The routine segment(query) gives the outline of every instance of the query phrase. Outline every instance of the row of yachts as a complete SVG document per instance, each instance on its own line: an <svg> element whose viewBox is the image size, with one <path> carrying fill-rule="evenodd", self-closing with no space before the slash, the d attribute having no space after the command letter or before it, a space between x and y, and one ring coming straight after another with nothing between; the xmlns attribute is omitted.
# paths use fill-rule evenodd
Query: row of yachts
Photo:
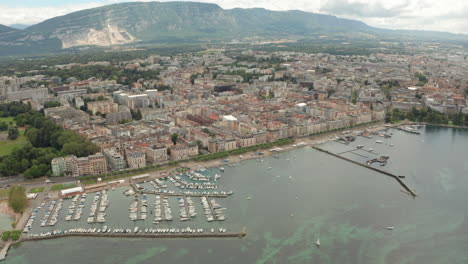
<svg viewBox="0 0 468 264"><path fill-rule="evenodd" d="M156 189L161 188L167 188L167 186L162 180L158 179L153 179L155 180L149 181L152 186Z"/></svg>
<svg viewBox="0 0 468 264"><path fill-rule="evenodd" d="M224 221L226 218L224 214L224 210L227 208L221 208L221 207L215 200L215 199L208 200L208 198L204 196L202 198L201 196L202 205L204 209L204 212L208 222L211 222L216 220L220 221Z"/></svg>
<svg viewBox="0 0 468 264"><path fill-rule="evenodd" d="M186 221L196 216L195 208L194 203L191 197L185 197L187 198L182 197L178 197L178 201L180 209L180 213L181 221Z"/></svg>
<svg viewBox="0 0 468 264"><path fill-rule="evenodd" d="M153 222L155 224L159 224L160 221L171 221L173 220L171 206L170 208L169 202L167 197L161 197L160 195L156 195L155 204L154 202L155 208L155 218Z"/></svg>
<svg viewBox="0 0 468 264"><path fill-rule="evenodd" d="M105 190L103 190L101 194L101 192L97 192L94 197L93 202L92 202L89 216L87 220L88 223L105 223L105 218L106 214L105 212L109 204L108 196Z"/></svg>
<svg viewBox="0 0 468 264"><path fill-rule="evenodd" d="M131 188L130 188L123 193L125 196L131 196L135 194L135 191Z"/></svg>
<svg viewBox="0 0 468 264"><path fill-rule="evenodd" d="M45 206L45 202L42 202L37 208L33 209L31 214L27 222L24 227L22 232L24 233L28 233L31 229L33 224L40 209Z"/></svg>
<svg viewBox="0 0 468 264"><path fill-rule="evenodd" d="M185 228L156 228L158 229L150 228L140 229L139 227L131 228L118 228L112 229L105 226L102 229L98 228L76 228L65 230L56 230L48 232L42 233L33 234L29 234L28 237L33 238L40 238L57 236L69 234L127 234L131 235L136 234L178 234L182 233L195 234L200 234L205 232L205 229L199 228L193 229L189 227ZM217 233L226 233L228 229L224 228L212 228L206 232Z"/></svg>
<svg viewBox="0 0 468 264"><path fill-rule="evenodd" d="M148 203L147 196L143 194L140 198L139 196L131 203L129 208L130 212L129 216L132 221L141 220L146 220L147 216L147 211Z"/></svg>
<svg viewBox="0 0 468 264"><path fill-rule="evenodd" d="M198 172L188 172L186 174L190 180L197 181L210 181L210 178Z"/></svg>
<svg viewBox="0 0 468 264"><path fill-rule="evenodd" d="M83 208L85 207L87 194L85 193L84 193L80 195L75 195L72 199L72 201L69 207L68 213L65 218L66 221L70 221L72 220L77 221L80 219L83 212Z"/></svg>
<svg viewBox="0 0 468 264"><path fill-rule="evenodd" d="M216 189L219 187L218 186L210 182L205 182L201 183L195 182L190 183L184 180L179 176L172 176L167 178L176 186L182 189L198 189L209 190Z"/></svg>
<svg viewBox="0 0 468 264"><path fill-rule="evenodd" d="M52 200L51 203L48 208L41 221L40 227L48 226L54 226L58 221L58 216L63 204L63 199L58 199L60 200Z"/></svg>
<svg viewBox="0 0 468 264"><path fill-rule="evenodd" d="M157 185L152 181L149 182L154 184L153 187L155 187L156 190L151 190L146 188L140 184L137 183L133 185L137 188L135 189L137 189L143 192L150 193L157 193L174 194L175 192L175 191L163 189L158 189ZM128 191L123 194L128 193L125 195L130 196L127 194L131 192L128 192ZM132 192L133 194L136 192ZM168 186L164 187L165 188Z"/></svg>

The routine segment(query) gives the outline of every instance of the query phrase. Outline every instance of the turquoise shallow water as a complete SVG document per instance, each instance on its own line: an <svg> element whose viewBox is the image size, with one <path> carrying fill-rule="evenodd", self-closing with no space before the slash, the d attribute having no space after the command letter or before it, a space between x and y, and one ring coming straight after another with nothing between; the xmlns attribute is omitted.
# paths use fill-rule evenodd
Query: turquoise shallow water
<svg viewBox="0 0 468 264"><path fill-rule="evenodd" d="M305 148L280 154L280 159L266 158L264 162L249 160L235 167L227 167L219 183L224 190L235 190L233 197L218 200L227 210L226 214L228 218L225 223L214 223L236 232L246 226L248 234L244 239L176 239L172 240L73 238L26 242L10 250L6 263L255 263L468 263L468 231L466 199L468 195L468 165L465 161L468 143L468 131L445 128L425 128L419 136L391 129L393 136L390 140L378 137L371 139L359 138L348 146L331 141L321 147L337 152L343 152L359 144L374 148L375 153L391 156L388 165L381 168L406 176L405 181L420 194L416 199L401 192L398 183L391 178L327 155L309 148ZM109 208L108 225L125 226L133 224L128 218L128 207L130 199L115 191L110 193L112 199ZM191 227L208 226L201 211L197 209L199 215ZM322 246L318 249L314 243L319 235ZM363 157L348 153L349 157L358 160ZM88 208L82 216L85 224ZM387 230L386 226L395 226L393 231ZM384 144L375 143L379 138ZM174 204L173 211L179 210Z"/></svg>

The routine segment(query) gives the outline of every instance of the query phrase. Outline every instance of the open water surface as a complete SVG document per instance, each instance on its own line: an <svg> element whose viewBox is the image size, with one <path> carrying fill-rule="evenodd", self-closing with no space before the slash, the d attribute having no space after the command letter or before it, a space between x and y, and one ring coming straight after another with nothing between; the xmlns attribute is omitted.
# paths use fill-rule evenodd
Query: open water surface
<svg viewBox="0 0 468 264"><path fill-rule="evenodd" d="M234 196L216 201L227 208L225 222L207 223L199 204L196 220L181 223L176 221L173 225L195 228L223 227L234 232L247 227L247 236L242 239L148 239L70 238L25 242L11 249L5 263L200 263L357 263L362 264L403 263L468 263L468 207L466 202L468 197L468 130L426 127L421 130L422 135L414 135L402 131L390 130L393 135L390 139L375 136L371 139L358 137L356 141L348 145L330 141L320 147L338 153L353 150L358 144L366 146L357 155L349 152L342 155L363 162L370 156L389 155L390 159L386 167L378 167L406 177L405 181L420 195L415 198L401 192L401 186L392 178L317 151L308 147L280 154L280 159L269 157L260 162L253 160L245 161L235 167L224 166L226 170L218 182L222 190L234 190ZM132 198L123 196L121 189L108 192L111 200L106 224L110 227L132 227L136 224L128 219L128 207ZM77 226L88 227L86 219L90 209L87 204L81 222L65 222L63 219L70 201L66 201L62 210L60 224L63 229ZM170 198L174 219L179 218L176 198ZM144 227L152 227L153 216L148 215L148 220L137 225ZM32 231L45 231L44 227L35 226ZM320 237L321 247L317 248L314 243ZM150 195L149 208L153 206L154 199ZM211 169L208 174L220 173L217 169ZM395 226L394 231L387 230L387 226ZM374 154L364 151L372 147ZM91 201L94 195L90 194L86 201ZM377 144L375 140L382 140L384 144ZM40 223L40 214L35 225Z"/></svg>

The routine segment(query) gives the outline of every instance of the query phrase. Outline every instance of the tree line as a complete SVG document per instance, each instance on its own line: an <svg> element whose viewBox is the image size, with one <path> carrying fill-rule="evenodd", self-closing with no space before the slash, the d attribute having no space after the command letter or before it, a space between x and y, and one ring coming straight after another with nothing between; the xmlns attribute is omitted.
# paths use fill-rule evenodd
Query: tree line
<svg viewBox="0 0 468 264"><path fill-rule="evenodd" d="M136 82L140 79L149 80L158 78L159 72L154 70L141 71L134 69L124 69L120 67L116 66L104 65L90 65L88 66L74 66L68 69L59 69L51 68L45 69L38 71L38 75L39 74L45 75L50 77L55 76L59 77L65 81L71 77L75 78L79 80L86 80L94 77L98 79L109 80L114 80L121 84L128 85L132 83Z"/></svg>
<svg viewBox="0 0 468 264"><path fill-rule="evenodd" d="M96 145L74 131L67 131L56 125L40 112L33 111L29 108L24 108L24 113L14 112L14 119L17 125L25 127L25 135L28 141L27 143L14 149L11 154L0 157L0 174L4 176L12 176L24 173L25 177L29 178L33 178L50 175L51 173L51 167L50 163L53 158L69 155L75 155L79 157L87 156L96 153L99 149Z"/></svg>
<svg viewBox="0 0 468 264"><path fill-rule="evenodd" d="M393 111L388 111L386 115L385 122L397 122L403 120L409 120L415 122L423 122L433 124L449 124L450 121L453 125L464 126L468 126L468 114L466 115L460 112L453 114L446 115L442 113L436 111L430 108L426 107L419 109L419 110L414 107L408 112L397 109L393 109Z"/></svg>

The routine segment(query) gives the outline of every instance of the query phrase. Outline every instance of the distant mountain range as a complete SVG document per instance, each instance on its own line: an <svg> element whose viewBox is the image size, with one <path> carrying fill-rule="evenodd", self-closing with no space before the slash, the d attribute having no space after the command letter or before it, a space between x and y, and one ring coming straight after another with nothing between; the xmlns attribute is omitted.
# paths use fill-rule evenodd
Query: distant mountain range
<svg viewBox="0 0 468 264"><path fill-rule="evenodd" d="M17 29L3 25L0 25L0 34L9 32L16 31Z"/></svg>
<svg viewBox="0 0 468 264"><path fill-rule="evenodd" d="M106 46L139 42L144 43L167 43L200 41L204 42L217 41L224 41L252 37L288 37L305 38L312 35L323 34L350 33L362 33L379 36L389 34L401 34L402 36L423 35L439 36L437 32L405 31L398 31L386 30L371 27L359 21L339 18L334 16L311 13L300 11L272 11L258 8L246 9L239 8L226 10L214 4L190 2L137 2L115 4L76 12L50 19L22 30L0 25L0 55L48 52L52 52L67 48L81 46ZM465 35L457 35L443 32L440 37L446 37L468 39Z"/></svg>
<svg viewBox="0 0 468 264"><path fill-rule="evenodd" d="M9 27L17 29L24 29L30 26L31 25L19 24L12 24L7 26L9 26Z"/></svg>

